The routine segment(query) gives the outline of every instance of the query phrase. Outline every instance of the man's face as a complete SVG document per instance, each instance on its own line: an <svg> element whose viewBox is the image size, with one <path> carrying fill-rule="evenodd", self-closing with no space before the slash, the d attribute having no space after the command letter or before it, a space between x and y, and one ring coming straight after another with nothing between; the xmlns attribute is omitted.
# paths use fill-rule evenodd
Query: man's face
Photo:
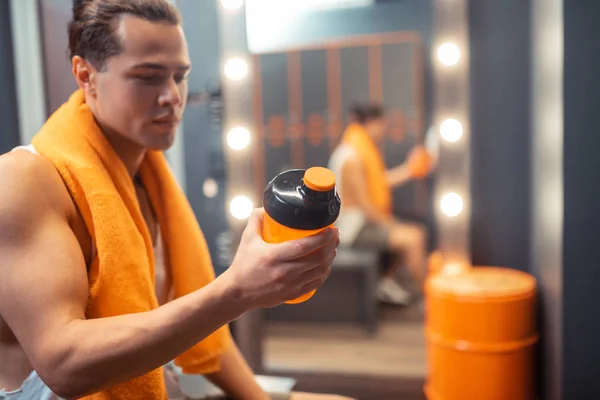
<svg viewBox="0 0 600 400"><path fill-rule="evenodd" d="M365 127L370 134L374 140L378 141L382 139L385 135L387 127L387 123L386 119L382 117L368 121L365 125Z"/></svg>
<svg viewBox="0 0 600 400"><path fill-rule="evenodd" d="M165 150L173 144L176 130L183 116L188 92L187 78L190 68L190 61L186 41L181 26L147 21L128 15L123 15L118 22L115 33L121 41L124 51L116 56L110 57L101 71L96 71L95 92L92 100L95 114L105 129L122 136L145 148L155 150Z"/></svg>

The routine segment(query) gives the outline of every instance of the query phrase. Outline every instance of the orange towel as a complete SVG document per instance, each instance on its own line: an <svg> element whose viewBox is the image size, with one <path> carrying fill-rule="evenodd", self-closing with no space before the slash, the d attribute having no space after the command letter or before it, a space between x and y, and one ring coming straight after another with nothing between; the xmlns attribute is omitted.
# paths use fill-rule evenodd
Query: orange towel
<svg viewBox="0 0 600 400"><path fill-rule="evenodd" d="M89 274L89 299L86 312L87 319L100 318L152 310L158 307L155 291L155 268L152 241L138 203L133 183L124 165L102 133L85 101L83 91L77 90L64 105L53 114L32 141L37 151L50 160L56 167L81 213L97 249L97 257L93 260ZM175 298L181 297L206 285L215 277L206 243L189 203L174 178L164 156L160 152L148 151L140 169L140 175L156 213L165 245L165 260L172 273ZM225 326L176 358L176 363L187 373L203 374L217 371L220 367L220 358L231 342L229 328ZM140 377L89 397L94 400L115 399L164 399L166 395L162 367Z"/></svg>
<svg viewBox="0 0 600 400"><path fill-rule="evenodd" d="M350 124L347 128L342 139L342 143L350 145L358 155L363 165L366 176L368 193L373 204L380 212L389 215L392 213L392 192L387 178L385 162L380 151L373 140L362 126L358 124Z"/></svg>

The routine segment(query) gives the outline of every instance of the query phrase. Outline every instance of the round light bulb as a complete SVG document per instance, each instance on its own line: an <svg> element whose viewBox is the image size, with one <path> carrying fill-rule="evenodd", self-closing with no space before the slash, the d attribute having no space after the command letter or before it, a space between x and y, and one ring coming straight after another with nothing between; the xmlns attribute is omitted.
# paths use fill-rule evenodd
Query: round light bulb
<svg viewBox="0 0 600 400"><path fill-rule="evenodd" d="M441 63L447 66L451 66L457 64L460 58L460 50L456 44L450 43L444 43L438 48L437 55Z"/></svg>
<svg viewBox="0 0 600 400"><path fill-rule="evenodd" d="M204 181L203 186L203 194L208 198L213 198L217 195L219 190L217 182L213 179L209 178Z"/></svg>
<svg viewBox="0 0 600 400"><path fill-rule="evenodd" d="M454 193L449 193L444 195L441 199L440 205L442 211L445 215L450 217L454 217L458 215L462 212L463 208L463 200L458 194Z"/></svg>
<svg viewBox="0 0 600 400"><path fill-rule="evenodd" d="M230 148L234 150L241 150L245 148L249 145L250 141L250 133L248 129L243 127L234 127L228 132L227 137L227 142Z"/></svg>
<svg viewBox="0 0 600 400"><path fill-rule="evenodd" d="M221 0L221 4L223 8L230 10L235 10L241 8L243 4L244 0Z"/></svg>
<svg viewBox="0 0 600 400"><path fill-rule="evenodd" d="M254 207L252 201L248 197L244 196L237 196L231 200L230 205L230 212L233 217L239 220L244 220L249 218L252 212Z"/></svg>
<svg viewBox="0 0 600 400"><path fill-rule="evenodd" d="M463 129L461 123L455 119L446 119L441 123L440 128L440 133L443 139L449 142L456 142L461 138L463 133Z"/></svg>
<svg viewBox="0 0 600 400"><path fill-rule="evenodd" d="M224 70L226 77L230 79L235 81L239 81L247 75L248 71L248 66L247 62L240 58L235 57L228 60L225 65Z"/></svg>

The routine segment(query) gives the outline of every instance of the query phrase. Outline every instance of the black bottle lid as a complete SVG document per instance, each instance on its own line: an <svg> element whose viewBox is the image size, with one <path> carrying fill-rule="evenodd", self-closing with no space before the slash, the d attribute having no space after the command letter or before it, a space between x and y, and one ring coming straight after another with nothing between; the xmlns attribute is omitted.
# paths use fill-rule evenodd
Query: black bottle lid
<svg viewBox="0 0 600 400"><path fill-rule="evenodd" d="M285 171L274 178L266 187L263 198L263 206L267 214L278 223L287 227L300 230L315 230L324 228L334 223L340 214L341 203L335 187L335 176L330 170L320 167L314 167L307 170L298 169Z"/></svg>

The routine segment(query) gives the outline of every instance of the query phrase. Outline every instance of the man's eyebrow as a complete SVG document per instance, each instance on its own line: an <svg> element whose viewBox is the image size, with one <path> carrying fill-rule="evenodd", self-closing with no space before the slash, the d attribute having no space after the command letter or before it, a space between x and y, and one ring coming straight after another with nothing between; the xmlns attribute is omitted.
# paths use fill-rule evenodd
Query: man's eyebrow
<svg viewBox="0 0 600 400"><path fill-rule="evenodd" d="M145 62L143 63L137 64L132 67L132 69L154 69L163 71L169 69L169 67L163 64L149 62ZM187 64L184 64L177 66L176 69L182 71L186 71L190 69L191 65Z"/></svg>

